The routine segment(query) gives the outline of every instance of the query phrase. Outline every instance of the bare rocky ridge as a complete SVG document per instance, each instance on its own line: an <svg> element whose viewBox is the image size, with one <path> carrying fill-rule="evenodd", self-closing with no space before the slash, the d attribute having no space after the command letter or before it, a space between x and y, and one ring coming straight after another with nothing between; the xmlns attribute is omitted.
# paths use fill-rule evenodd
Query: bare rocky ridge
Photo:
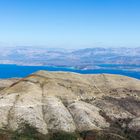
<svg viewBox="0 0 140 140"><path fill-rule="evenodd" d="M1 90L11 85L19 80L19 78L12 78L10 79L0 79L0 90Z"/></svg>
<svg viewBox="0 0 140 140"><path fill-rule="evenodd" d="M102 132L110 137L114 140L114 136L116 140L129 139L134 140L138 140L140 135L140 82L139 80L123 76L117 75L102 74L96 75L85 75L73 73L63 72L55 72L39 71L28 76L13 83L6 86L0 92L0 127L1 131L20 132L27 126L34 128L37 132L45 136L51 133L81 133L85 132L94 131Z"/></svg>

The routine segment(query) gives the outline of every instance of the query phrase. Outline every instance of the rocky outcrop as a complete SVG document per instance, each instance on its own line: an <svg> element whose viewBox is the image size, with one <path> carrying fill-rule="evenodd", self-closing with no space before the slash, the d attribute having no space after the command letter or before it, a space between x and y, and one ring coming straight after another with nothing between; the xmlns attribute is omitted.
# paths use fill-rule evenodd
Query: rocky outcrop
<svg viewBox="0 0 140 140"><path fill-rule="evenodd" d="M140 81L136 79L130 78L124 76L116 75L103 74L95 75L83 75L74 73L60 72L55 72L39 71L28 76L4 87L0 92L0 130L3 132L23 132L27 126L35 130L36 133L43 135L47 139L48 134L57 133L65 133L69 134L77 133L81 134L81 136L86 138L85 134L89 134L92 132L100 132L100 135L97 134L97 136L104 136L107 140L110 137L118 139L129 139L130 137L135 140L140 137L135 137L129 136L131 130L132 131L139 135L140 125Z"/></svg>
<svg viewBox="0 0 140 140"><path fill-rule="evenodd" d="M129 129L136 131L140 131L140 117L136 118L132 119L132 120L129 124Z"/></svg>

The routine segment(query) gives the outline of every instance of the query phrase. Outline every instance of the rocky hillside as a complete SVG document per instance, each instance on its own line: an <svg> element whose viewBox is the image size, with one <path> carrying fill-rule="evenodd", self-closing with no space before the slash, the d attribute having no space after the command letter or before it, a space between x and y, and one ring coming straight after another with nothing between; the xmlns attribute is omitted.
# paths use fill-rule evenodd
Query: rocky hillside
<svg viewBox="0 0 140 140"><path fill-rule="evenodd" d="M74 73L60 72L55 72L39 71L28 76L22 79L17 79L13 82L4 86L0 91L0 140L62 140L132 140L140 140L140 82L139 80L117 75L102 74L96 75L83 75ZM4 82L0 82L0 87Z"/></svg>
<svg viewBox="0 0 140 140"><path fill-rule="evenodd" d="M1 90L11 85L19 80L19 78L11 78L9 79L0 79L0 90Z"/></svg>

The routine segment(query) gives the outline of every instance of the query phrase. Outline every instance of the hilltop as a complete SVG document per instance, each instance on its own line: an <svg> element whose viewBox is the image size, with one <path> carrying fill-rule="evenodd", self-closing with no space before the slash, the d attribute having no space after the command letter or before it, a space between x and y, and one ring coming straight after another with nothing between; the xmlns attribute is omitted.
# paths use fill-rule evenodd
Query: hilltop
<svg viewBox="0 0 140 140"><path fill-rule="evenodd" d="M56 135L59 140L58 134L59 135L65 136L65 140L67 134L69 138L77 139L77 137L82 137L86 140L90 137L99 139L114 140L140 140L140 126L140 81L136 79L123 76L119 75L103 74L93 75L88 74L84 75L75 73L63 72L55 72L39 71L21 79L17 79L6 85L0 90L0 137L9 140L13 139L22 140L26 139L29 140L47 140L52 137L54 140Z"/></svg>

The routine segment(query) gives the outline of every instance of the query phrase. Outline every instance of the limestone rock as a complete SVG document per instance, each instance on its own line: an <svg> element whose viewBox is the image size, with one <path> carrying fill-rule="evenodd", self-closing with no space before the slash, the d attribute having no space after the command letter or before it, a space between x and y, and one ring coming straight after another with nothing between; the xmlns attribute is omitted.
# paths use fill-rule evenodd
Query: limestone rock
<svg viewBox="0 0 140 140"><path fill-rule="evenodd" d="M48 130L53 131L75 132L76 128L75 129L75 124L72 117L70 113L64 105L61 100L55 97L49 97L45 99L44 102L43 108L44 112L44 118L46 122L48 125Z"/></svg>
<svg viewBox="0 0 140 140"><path fill-rule="evenodd" d="M140 117L136 118L134 118L129 124L129 128L132 130L136 131L140 131Z"/></svg>
<svg viewBox="0 0 140 140"><path fill-rule="evenodd" d="M73 103L68 107L70 111L73 116L73 118L77 126L78 131L83 131L97 129L109 127L109 125L101 115L99 114L100 110L100 109L94 106L84 102L78 101L74 103Z"/></svg>

